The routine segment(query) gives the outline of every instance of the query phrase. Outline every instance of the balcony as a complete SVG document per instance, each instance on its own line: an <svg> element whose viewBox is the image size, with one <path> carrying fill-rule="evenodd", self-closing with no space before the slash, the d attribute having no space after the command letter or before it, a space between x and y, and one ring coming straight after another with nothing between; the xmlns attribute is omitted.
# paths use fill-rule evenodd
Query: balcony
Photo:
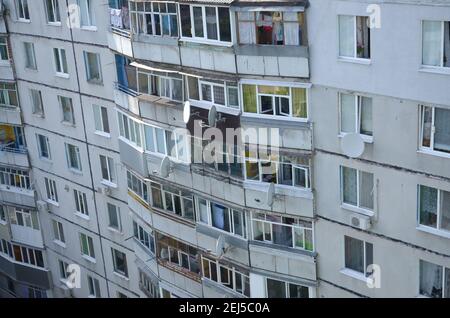
<svg viewBox="0 0 450 318"><path fill-rule="evenodd" d="M29 227L17 225L15 224L10 224L11 228L12 240L19 243L29 245L34 247L43 248L43 241L41 231Z"/></svg>
<svg viewBox="0 0 450 318"><path fill-rule="evenodd" d="M19 107L0 106L0 121L2 124L17 125L21 125L22 121L21 122L20 109ZM0 72L1 74L1 69Z"/></svg>
<svg viewBox="0 0 450 318"><path fill-rule="evenodd" d="M46 290L51 288L52 284L51 275L50 271L47 270L21 264L0 255L0 272L10 277L15 280L29 284L34 285Z"/></svg>
<svg viewBox="0 0 450 318"><path fill-rule="evenodd" d="M108 44L110 49L119 53L126 56L131 57L133 56L133 51L131 43L131 39L130 24L128 12L128 1L123 1L123 4L115 8L109 8L110 22L110 31L107 36L108 40Z"/></svg>
<svg viewBox="0 0 450 318"><path fill-rule="evenodd" d="M119 83L115 83L114 96L114 100L117 105L125 109L126 109L135 114L139 114L139 104L137 96L141 95L127 85L124 85Z"/></svg>
<svg viewBox="0 0 450 318"><path fill-rule="evenodd" d="M11 61L9 60L7 61L0 61L0 80L10 81L14 81L15 79L14 73Z"/></svg>

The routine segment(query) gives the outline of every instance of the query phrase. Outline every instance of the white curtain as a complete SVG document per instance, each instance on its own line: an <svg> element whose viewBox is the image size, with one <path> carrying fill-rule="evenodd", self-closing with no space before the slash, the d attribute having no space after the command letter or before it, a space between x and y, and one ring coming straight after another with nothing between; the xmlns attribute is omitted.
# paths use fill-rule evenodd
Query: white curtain
<svg viewBox="0 0 450 318"><path fill-rule="evenodd" d="M444 191L442 191L441 214L441 221L440 225L442 229L444 229L448 231L450 231L450 192Z"/></svg>
<svg viewBox="0 0 450 318"><path fill-rule="evenodd" d="M240 44L255 44L256 42L255 26L254 22L239 22L239 34Z"/></svg>
<svg viewBox="0 0 450 318"><path fill-rule="evenodd" d="M344 167L342 168L343 188L343 199L344 203L352 204L353 205L357 205L357 172L356 170L351 168Z"/></svg>
<svg viewBox="0 0 450 318"><path fill-rule="evenodd" d="M371 211L374 207L373 192L374 194L374 183L373 174L365 172L360 172L360 206L364 208L371 209Z"/></svg>
<svg viewBox="0 0 450 318"><path fill-rule="evenodd" d="M339 55L347 57L354 57L355 38L354 30L355 26L354 17L352 16L341 15L339 18Z"/></svg>
<svg viewBox="0 0 450 318"><path fill-rule="evenodd" d="M355 97L354 95L344 94L340 94L341 104L341 132L352 133L356 132L356 128Z"/></svg>
<svg viewBox="0 0 450 318"><path fill-rule="evenodd" d="M444 66L446 67L450 67L450 22L448 21L446 22L444 22Z"/></svg>
<svg viewBox="0 0 450 318"><path fill-rule="evenodd" d="M436 66L440 66L441 62L441 53L442 26L442 22L438 21L423 21L422 49L423 51L422 63L425 65Z"/></svg>
<svg viewBox="0 0 450 318"><path fill-rule="evenodd" d="M360 121L360 125L359 129L361 134L370 135L371 137L372 133L372 99L367 97L360 97L360 110L361 114L360 116L361 120Z"/></svg>
<svg viewBox="0 0 450 318"><path fill-rule="evenodd" d="M299 25L298 23L294 23L288 22L290 23L284 23L285 41L285 45L300 45L299 40Z"/></svg>
<svg viewBox="0 0 450 318"><path fill-rule="evenodd" d="M425 296L437 298L442 298L442 267L422 260L420 262L420 294Z"/></svg>

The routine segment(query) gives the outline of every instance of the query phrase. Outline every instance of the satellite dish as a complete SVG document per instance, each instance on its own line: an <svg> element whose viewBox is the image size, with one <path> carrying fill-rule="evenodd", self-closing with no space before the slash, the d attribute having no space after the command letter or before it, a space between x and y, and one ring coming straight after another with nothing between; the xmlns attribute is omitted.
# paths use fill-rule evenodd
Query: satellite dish
<svg viewBox="0 0 450 318"><path fill-rule="evenodd" d="M222 235L220 235L216 243L216 255L220 256L219 257L223 255L225 251L225 237Z"/></svg>
<svg viewBox="0 0 450 318"><path fill-rule="evenodd" d="M208 125L211 127L215 127L217 119L217 111L215 106L213 105L210 109L208 115Z"/></svg>
<svg viewBox="0 0 450 318"><path fill-rule="evenodd" d="M183 120L186 125L189 122L191 114L191 109L189 100L184 103L183 114Z"/></svg>
<svg viewBox="0 0 450 318"><path fill-rule="evenodd" d="M160 175L162 178L166 178L169 176L170 172L170 160L168 156L165 156L161 163L160 168Z"/></svg>
<svg viewBox="0 0 450 318"><path fill-rule="evenodd" d="M270 206L272 206L274 201L275 193L275 187L274 183L270 183L269 188L268 186L267 197L267 204Z"/></svg>
<svg viewBox="0 0 450 318"><path fill-rule="evenodd" d="M355 158L359 157L363 154L365 147L364 141L360 135L356 133L349 133L351 134L346 134L341 140L341 148L345 155L349 156L347 157Z"/></svg>

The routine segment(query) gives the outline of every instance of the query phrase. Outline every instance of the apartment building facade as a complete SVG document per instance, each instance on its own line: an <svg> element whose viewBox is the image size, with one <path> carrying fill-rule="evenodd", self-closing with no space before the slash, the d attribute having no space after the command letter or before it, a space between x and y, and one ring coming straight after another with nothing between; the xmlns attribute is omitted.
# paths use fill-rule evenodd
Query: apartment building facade
<svg viewBox="0 0 450 318"><path fill-rule="evenodd" d="M6 245L0 251L1 290L17 297L348 297L449 297L450 281L449 209L450 87L448 57L450 53L450 6L443 1L396 1L386 2L330 0L306 1L193 0L165 1L56 1L4 0L0 41L2 94L2 166L0 238ZM349 135L358 136L364 145L362 154L350 157L340 143ZM73 265L79 285L72 289L67 287ZM218 147L214 141L236 132Z"/></svg>

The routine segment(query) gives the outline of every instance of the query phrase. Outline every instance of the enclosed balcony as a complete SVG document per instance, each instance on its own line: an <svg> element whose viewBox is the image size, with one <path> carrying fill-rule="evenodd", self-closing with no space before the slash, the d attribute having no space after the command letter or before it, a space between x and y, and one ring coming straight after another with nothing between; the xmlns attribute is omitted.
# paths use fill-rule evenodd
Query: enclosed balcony
<svg viewBox="0 0 450 318"><path fill-rule="evenodd" d="M110 27L110 31L108 34L108 42L109 48L126 56L131 57L133 56L133 52L131 42L130 18L129 11L128 0L110 0L109 3Z"/></svg>
<svg viewBox="0 0 450 318"><path fill-rule="evenodd" d="M17 95L17 88L15 82L0 82L0 123L6 124L17 125L21 124L20 110L19 105L19 101ZM0 74L3 74L1 68L0 69ZM0 43L0 54L1 52L1 41ZM0 63L1 66L1 60Z"/></svg>
<svg viewBox="0 0 450 318"><path fill-rule="evenodd" d="M19 126L14 126L10 125L0 124L0 164L12 165L17 166L28 167L28 159L26 155L27 151L24 135L23 128Z"/></svg>

